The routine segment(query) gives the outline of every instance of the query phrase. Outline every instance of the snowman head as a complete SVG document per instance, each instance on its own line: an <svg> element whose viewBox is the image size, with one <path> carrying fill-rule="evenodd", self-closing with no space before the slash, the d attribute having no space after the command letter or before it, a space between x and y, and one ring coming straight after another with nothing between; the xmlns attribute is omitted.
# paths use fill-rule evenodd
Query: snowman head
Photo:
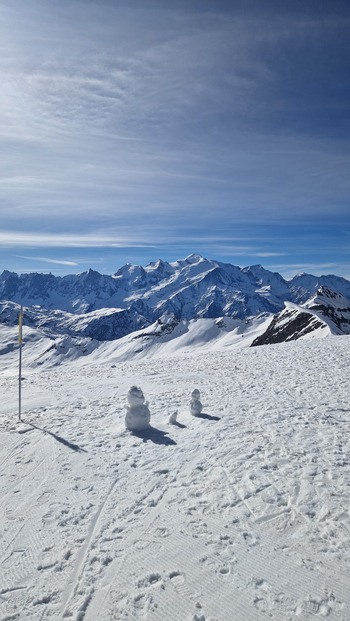
<svg viewBox="0 0 350 621"><path fill-rule="evenodd" d="M140 405L144 403L144 396L143 392L140 388L136 386L132 386L129 390L127 397L128 402L130 406Z"/></svg>
<svg viewBox="0 0 350 621"><path fill-rule="evenodd" d="M200 393L198 389L194 389L191 394L191 398L194 399L198 399L199 401L200 397Z"/></svg>

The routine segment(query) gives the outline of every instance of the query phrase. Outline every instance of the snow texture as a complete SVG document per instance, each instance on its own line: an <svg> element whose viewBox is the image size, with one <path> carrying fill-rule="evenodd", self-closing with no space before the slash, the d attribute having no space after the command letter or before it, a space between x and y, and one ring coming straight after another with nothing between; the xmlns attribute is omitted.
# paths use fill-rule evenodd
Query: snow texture
<svg viewBox="0 0 350 621"><path fill-rule="evenodd" d="M21 621L56 620L92 621L192 621L200 619L207 621L310 621L321 618L337 621L350 620L350 460L349 424L350 346L349 336L323 338L234 350L189 350L178 356L118 362L86 358L84 368L75 361L57 368L29 368L23 350L22 423L17 420L18 379L14 370L4 368L0 376L0 534L0 619ZM141 385L152 404L152 427L136 435L124 430L125 396L131 385ZM193 386L199 386L206 400L205 412L198 418L191 416L187 405ZM178 409L181 425L167 425L168 408Z"/></svg>

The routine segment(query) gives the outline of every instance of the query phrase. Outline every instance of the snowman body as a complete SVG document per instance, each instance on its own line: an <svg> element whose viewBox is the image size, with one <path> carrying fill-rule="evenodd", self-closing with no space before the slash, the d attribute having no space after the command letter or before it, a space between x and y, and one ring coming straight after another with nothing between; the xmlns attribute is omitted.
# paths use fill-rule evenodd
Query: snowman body
<svg viewBox="0 0 350 621"><path fill-rule="evenodd" d="M169 417L168 419L168 423L171 424L176 425L177 421L177 415L178 413L176 409Z"/></svg>
<svg viewBox="0 0 350 621"><path fill-rule="evenodd" d="M202 411L202 404L200 400L200 393L198 389L194 389L191 394L190 407L190 412L192 416L199 416Z"/></svg>
<svg viewBox="0 0 350 621"><path fill-rule="evenodd" d="M127 395L128 404L126 407L125 425L128 430L133 431L141 431L149 428L150 422L150 412L148 406L148 402L146 402L141 388L132 385Z"/></svg>

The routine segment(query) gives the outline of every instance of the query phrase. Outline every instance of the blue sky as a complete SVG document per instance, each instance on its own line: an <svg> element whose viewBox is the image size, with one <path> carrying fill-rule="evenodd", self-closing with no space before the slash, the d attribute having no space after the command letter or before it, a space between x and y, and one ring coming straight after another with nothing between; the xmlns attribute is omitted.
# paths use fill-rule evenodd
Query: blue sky
<svg viewBox="0 0 350 621"><path fill-rule="evenodd" d="M333 273L350 278L350 71L350 2L335 0L244 0L156 0L0 0L0 270L51 272L57 274L78 273L90 267L104 273L113 273L126 262L145 264L158 258L171 261L193 253L243 266L259 263L288 277L303 271L316 274Z"/></svg>

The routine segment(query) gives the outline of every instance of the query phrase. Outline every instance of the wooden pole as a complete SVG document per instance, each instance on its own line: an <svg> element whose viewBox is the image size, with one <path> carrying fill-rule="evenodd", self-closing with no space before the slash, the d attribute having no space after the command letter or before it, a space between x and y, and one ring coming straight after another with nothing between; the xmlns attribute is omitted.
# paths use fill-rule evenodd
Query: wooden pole
<svg viewBox="0 0 350 621"><path fill-rule="evenodd" d="M21 420L21 386L22 376L21 378L22 372L22 341L23 343L22 336L22 327L23 311L23 307L21 304L19 319L19 420Z"/></svg>

